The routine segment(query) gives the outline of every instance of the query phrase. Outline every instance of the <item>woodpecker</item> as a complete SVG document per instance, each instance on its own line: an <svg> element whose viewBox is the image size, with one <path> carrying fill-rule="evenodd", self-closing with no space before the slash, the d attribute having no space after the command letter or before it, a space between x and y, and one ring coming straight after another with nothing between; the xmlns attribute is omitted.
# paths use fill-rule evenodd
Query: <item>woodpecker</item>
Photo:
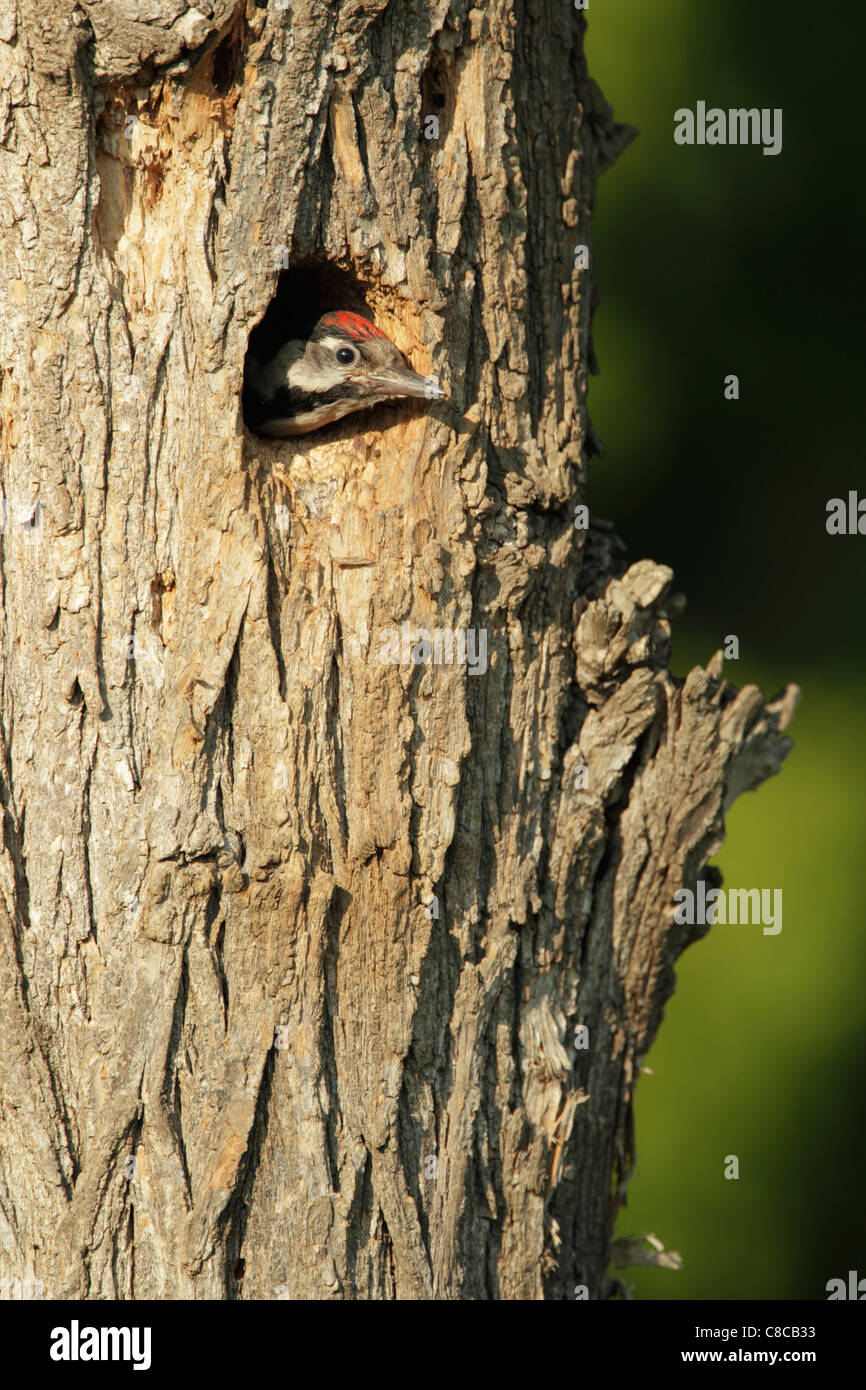
<svg viewBox="0 0 866 1390"><path fill-rule="evenodd" d="M426 378L414 372L389 338L370 321L353 312L338 310L325 313L317 320L308 335L288 340L270 357L259 358L252 347L247 360L243 411L248 425L257 434L275 439L310 433L352 413L389 400L406 397L436 399L445 395L435 378Z"/></svg>

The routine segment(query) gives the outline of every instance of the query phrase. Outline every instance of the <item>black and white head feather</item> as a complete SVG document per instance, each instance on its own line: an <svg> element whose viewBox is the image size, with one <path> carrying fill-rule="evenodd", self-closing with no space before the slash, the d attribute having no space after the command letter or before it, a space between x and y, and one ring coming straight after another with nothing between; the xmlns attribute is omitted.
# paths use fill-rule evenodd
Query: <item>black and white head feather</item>
<svg viewBox="0 0 866 1390"><path fill-rule="evenodd" d="M287 341L273 356L261 361L251 352L247 362L243 410L249 427L257 434L279 439L315 431L353 412L384 402L401 398L437 399L445 394L435 380L415 373L389 338L367 319L348 311L333 311L319 317L308 336Z"/></svg>

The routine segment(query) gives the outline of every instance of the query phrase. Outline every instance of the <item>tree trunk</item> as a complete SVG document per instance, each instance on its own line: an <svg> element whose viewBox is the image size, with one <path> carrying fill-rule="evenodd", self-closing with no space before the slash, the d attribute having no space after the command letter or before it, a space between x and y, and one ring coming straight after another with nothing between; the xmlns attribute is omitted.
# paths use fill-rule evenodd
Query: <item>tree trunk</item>
<svg viewBox="0 0 866 1390"><path fill-rule="evenodd" d="M627 139L585 72L582 17L564 0L350 0L205 5L153 0L142 20L130 0L3 0L0 16L0 401L3 467L0 934L0 1269L59 1298L554 1298L608 1295L612 1229L632 1163L631 1107L637 1075L673 986L673 962L696 930L675 924L673 898L722 843L725 806L779 766L792 700L726 687L715 664L679 682L668 673L670 570L645 560L626 568L611 530L582 524L594 268L581 269L596 177ZM449 401L359 416L321 436L267 443L245 430L239 402L248 336L275 297L280 314L309 289L368 309L420 371L438 373Z"/></svg>

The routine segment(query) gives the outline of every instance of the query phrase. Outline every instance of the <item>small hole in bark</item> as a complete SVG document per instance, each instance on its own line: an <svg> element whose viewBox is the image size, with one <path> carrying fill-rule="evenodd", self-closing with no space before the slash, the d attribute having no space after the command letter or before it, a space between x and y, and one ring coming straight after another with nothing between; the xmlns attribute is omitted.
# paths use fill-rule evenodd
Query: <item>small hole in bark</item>
<svg viewBox="0 0 866 1390"><path fill-rule="evenodd" d="M238 79L240 70L240 47L235 34L227 35L214 51L211 68L211 81L216 92L221 96L225 96Z"/></svg>
<svg viewBox="0 0 866 1390"><path fill-rule="evenodd" d="M438 52L433 55L432 60L422 79L421 102L421 135L425 144L435 145L443 140L450 128L454 112L454 77L451 59L447 55ZM437 112L438 130L434 136L425 123L425 117L432 112Z"/></svg>

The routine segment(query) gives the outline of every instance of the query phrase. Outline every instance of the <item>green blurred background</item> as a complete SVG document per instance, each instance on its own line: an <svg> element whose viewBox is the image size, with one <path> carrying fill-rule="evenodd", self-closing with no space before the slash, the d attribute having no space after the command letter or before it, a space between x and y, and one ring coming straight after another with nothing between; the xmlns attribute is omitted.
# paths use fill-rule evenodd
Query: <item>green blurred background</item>
<svg viewBox="0 0 866 1390"><path fill-rule="evenodd" d="M675 630L674 671L705 662L731 632L740 637L740 661L726 663L726 676L737 685L756 681L768 696L792 678L803 688L791 753L780 776L735 804L719 863L726 886L782 888L784 929L774 938L755 928L717 927L680 958L677 987L636 1094L638 1165L617 1234L652 1232L683 1257L684 1269L623 1271L638 1299L825 1299L827 1279L866 1272L866 1203L863 1196L866 1070L866 915L861 908L866 770L866 702L863 695L866 537L827 536L826 501L866 487L862 445L863 199L863 8L744 0L590 0L587 39L588 66L621 120L639 127L640 137L601 180L592 234L603 293L593 332L602 374L590 384L589 411L608 452L592 465L589 499L593 511L614 519L633 559L648 556L672 565L690 606ZM769 158L757 147L679 147L673 142L673 112L703 99L708 105L783 108L783 151ZM723 378L733 372L740 378L740 401L723 399ZM740 1157L739 1181L722 1176L727 1154Z"/></svg>

